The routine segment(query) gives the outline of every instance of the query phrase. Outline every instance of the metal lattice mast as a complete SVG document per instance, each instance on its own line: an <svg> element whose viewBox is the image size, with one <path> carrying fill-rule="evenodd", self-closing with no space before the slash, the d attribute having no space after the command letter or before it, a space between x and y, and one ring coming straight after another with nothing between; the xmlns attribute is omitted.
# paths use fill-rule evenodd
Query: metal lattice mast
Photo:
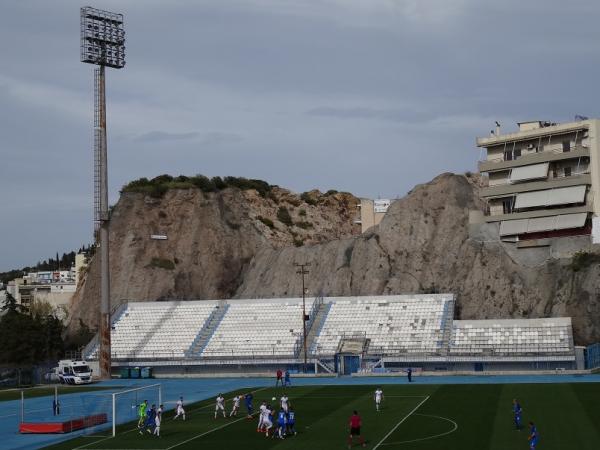
<svg viewBox="0 0 600 450"><path fill-rule="evenodd" d="M101 300L100 309L99 357L101 378L108 379L111 375L110 277L109 266L109 223L106 112L105 67L110 67L119 69L125 67L125 34L122 15L85 6L81 11L80 33L81 43L81 61L99 66L94 71L94 226L95 238L99 242L100 252L95 254L100 257L101 278L100 293Z"/></svg>

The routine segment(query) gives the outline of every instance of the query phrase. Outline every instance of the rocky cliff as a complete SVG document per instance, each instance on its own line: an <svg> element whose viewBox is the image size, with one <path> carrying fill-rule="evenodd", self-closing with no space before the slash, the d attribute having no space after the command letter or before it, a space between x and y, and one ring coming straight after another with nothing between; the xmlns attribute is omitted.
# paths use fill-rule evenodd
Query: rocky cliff
<svg viewBox="0 0 600 450"><path fill-rule="evenodd" d="M513 259L500 242L476 240L469 237L468 211L482 208L476 178L444 173L427 184L417 186L404 198L393 203L380 225L359 236L353 222L357 199L347 194L323 195L315 191L310 204L284 189L275 200L262 198L253 191L226 190L219 193L204 194L194 190L172 190L160 201L139 194L122 196L113 214L111 228L112 298L119 302L123 299L204 298L299 296L301 291L300 277L295 274L294 262L311 262L308 287L313 295L364 295L427 292L454 292L458 297L457 317L467 319L573 316L576 342L583 344L600 340L600 265L597 258L586 259L576 267L571 259L549 259L533 267L525 266ZM98 267L94 261L74 300L72 316L96 326L98 302ZM282 203L291 211L291 226L276 219ZM156 231L169 235L168 241L151 241L147 237Z"/></svg>

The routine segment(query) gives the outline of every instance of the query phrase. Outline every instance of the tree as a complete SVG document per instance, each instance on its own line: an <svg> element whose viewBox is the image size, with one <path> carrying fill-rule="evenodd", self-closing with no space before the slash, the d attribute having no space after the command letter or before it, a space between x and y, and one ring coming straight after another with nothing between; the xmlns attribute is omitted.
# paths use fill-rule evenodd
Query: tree
<svg viewBox="0 0 600 450"><path fill-rule="evenodd" d="M26 310L26 307L18 303L16 299L12 294L7 291L5 300L4 304L1 309L4 312L11 313L22 312Z"/></svg>

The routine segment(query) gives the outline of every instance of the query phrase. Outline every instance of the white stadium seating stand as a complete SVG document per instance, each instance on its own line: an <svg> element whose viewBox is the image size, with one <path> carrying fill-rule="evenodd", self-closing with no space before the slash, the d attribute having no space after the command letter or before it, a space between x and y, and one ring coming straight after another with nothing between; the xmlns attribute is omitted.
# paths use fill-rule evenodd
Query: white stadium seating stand
<svg viewBox="0 0 600 450"><path fill-rule="evenodd" d="M449 351L450 355L457 356L461 355L468 356L502 356L506 357L519 356L543 356L566 355L573 352L573 343L571 318L551 318L547 319L519 319L497 320L453 320L452 333Z"/></svg>
<svg viewBox="0 0 600 450"><path fill-rule="evenodd" d="M452 295L437 295L427 296L386 296L334 298L325 299L331 305L321 329L310 351L316 356L330 356L337 353L341 344L345 338L353 339L362 335L367 342L367 353L375 355L400 355L407 354L424 355L439 354L443 352L448 340L448 325L452 319L454 299Z"/></svg>
<svg viewBox="0 0 600 450"><path fill-rule="evenodd" d="M215 301L181 301L177 302L130 302L117 317L113 317L111 335L112 355L113 359L143 359L184 358L188 349L219 303ZM88 359L96 359L98 350L97 343L89 354Z"/></svg>
<svg viewBox="0 0 600 450"><path fill-rule="evenodd" d="M530 368L573 367L576 355L570 318L487 320L453 320L455 299L452 294L415 294L354 297L331 297L306 299L306 312L310 319L306 322L308 359L314 364L333 370L338 356L360 355L364 367L393 364L397 366L428 367L436 371L451 367L457 370L473 370L473 364L496 363L484 367ZM275 298L193 301L130 302L118 307L112 317L112 359L118 364L134 365L177 366L261 365L300 364L304 363L303 346L303 310L301 298ZM83 351L83 358L94 360L98 358L98 336Z"/></svg>
<svg viewBox="0 0 600 450"><path fill-rule="evenodd" d="M227 311L212 336L199 356L206 358L273 358L282 357L293 358L297 356L302 343L303 330L302 323L302 304L301 299L283 299L229 301ZM313 309L314 299L306 299L306 312L310 313Z"/></svg>

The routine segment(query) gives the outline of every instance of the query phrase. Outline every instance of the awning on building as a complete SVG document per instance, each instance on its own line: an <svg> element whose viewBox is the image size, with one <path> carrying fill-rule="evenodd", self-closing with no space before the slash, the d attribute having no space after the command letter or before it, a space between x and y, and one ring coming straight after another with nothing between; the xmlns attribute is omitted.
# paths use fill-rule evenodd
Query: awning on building
<svg viewBox="0 0 600 450"><path fill-rule="evenodd" d="M527 230L528 234L529 233L554 230L556 222L558 216L552 216L548 217L544 217L534 218L528 219Z"/></svg>
<svg viewBox="0 0 600 450"><path fill-rule="evenodd" d="M516 220L501 221L500 226L500 235L503 236L512 235L523 234L527 232L528 220L530 219L520 219Z"/></svg>
<svg viewBox="0 0 600 450"><path fill-rule="evenodd" d="M513 168L510 175L510 183L515 182L528 180L537 179L547 178L548 174L549 163L547 162L545 163L537 164Z"/></svg>
<svg viewBox="0 0 600 450"><path fill-rule="evenodd" d="M535 207L551 206L556 205L578 203L585 203L586 184L568 187L521 193L517 194L514 208L517 209Z"/></svg>
<svg viewBox="0 0 600 450"><path fill-rule="evenodd" d="M575 214L570 214L558 215L536 218L501 221L500 226L500 236L505 236L522 234L546 231L550 231L573 228L579 228L584 226L587 218L588 213L579 213Z"/></svg>
<svg viewBox="0 0 600 450"><path fill-rule="evenodd" d="M584 226L587 218L588 213L579 213L577 214L569 214L561 215L557 216L556 230L557 229L579 228Z"/></svg>

